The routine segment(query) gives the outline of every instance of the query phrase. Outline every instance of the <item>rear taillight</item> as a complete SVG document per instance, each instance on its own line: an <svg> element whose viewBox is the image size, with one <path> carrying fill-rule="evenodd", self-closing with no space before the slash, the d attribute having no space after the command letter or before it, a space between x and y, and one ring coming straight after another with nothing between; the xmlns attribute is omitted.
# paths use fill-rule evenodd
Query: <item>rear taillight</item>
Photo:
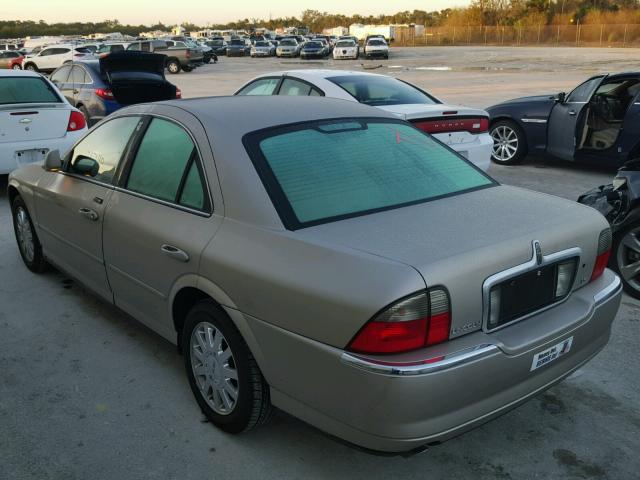
<svg viewBox="0 0 640 480"><path fill-rule="evenodd" d="M175 99L182 99L182 94L180 89L176 87Z"/></svg>
<svg viewBox="0 0 640 480"><path fill-rule="evenodd" d="M188 51L185 53L185 57L188 58L192 57L191 56L191 52L189 51Z"/></svg>
<svg viewBox="0 0 640 480"><path fill-rule="evenodd" d="M608 264L611 251L612 241L612 234L610 229L605 229L600 234L598 244L597 256L590 281L594 281L602 275Z"/></svg>
<svg viewBox="0 0 640 480"><path fill-rule="evenodd" d="M483 118L446 118L434 120L428 120L414 121L413 124L419 129L428 133L443 133L465 131L475 134L488 132L489 128L489 122L488 118L481 117Z"/></svg>
<svg viewBox="0 0 640 480"><path fill-rule="evenodd" d="M108 100L113 100L114 98L113 92L109 89L107 89L99 88L95 90L96 95L97 95L101 98Z"/></svg>
<svg viewBox="0 0 640 480"><path fill-rule="evenodd" d="M444 289L435 288L425 292L421 292L401 300L384 310L366 324L350 342L348 350L355 352L369 354L385 354L405 352L441 343L449 339L451 320L448 294Z"/></svg>
<svg viewBox="0 0 640 480"><path fill-rule="evenodd" d="M69 118L67 130L68 132L77 131L85 128L86 124L86 120L84 116L81 112L77 111L72 111Z"/></svg>

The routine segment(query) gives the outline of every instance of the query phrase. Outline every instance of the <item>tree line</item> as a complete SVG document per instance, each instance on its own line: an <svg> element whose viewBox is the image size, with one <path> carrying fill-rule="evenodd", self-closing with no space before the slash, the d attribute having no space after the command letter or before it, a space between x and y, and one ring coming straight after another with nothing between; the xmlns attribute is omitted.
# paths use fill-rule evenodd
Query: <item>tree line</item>
<svg viewBox="0 0 640 480"><path fill-rule="evenodd" d="M353 23L370 24L417 24L429 27L467 25L542 25L575 23L608 24L640 24L640 0L473 0L468 7L427 12L423 10L403 11L390 15L367 16L334 14L310 9L304 10L299 17L286 17L267 19L247 18L223 24L217 23L198 25L187 23L181 24L188 32L205 28L247 30L258 27L264 27L274 30L279 27L307 27L310 31L319 32L326 28L341 26L347 27ZM97 22L49 23L44 21L7 20L0 22L0 38L21 38L29 36L87 35L93 33L111 33L116 32L136 36L141 32L154 30L169 31L172 26L161 23L150 25L125 25L116 20Z"/></svg>

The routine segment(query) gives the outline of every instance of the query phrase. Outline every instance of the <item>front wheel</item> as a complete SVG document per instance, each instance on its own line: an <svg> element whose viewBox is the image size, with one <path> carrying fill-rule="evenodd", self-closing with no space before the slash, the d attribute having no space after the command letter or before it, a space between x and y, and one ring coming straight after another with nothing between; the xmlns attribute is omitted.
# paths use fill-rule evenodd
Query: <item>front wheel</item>
<svg viewBox="0 0 640 480"><path fill-rule="evenodd" d="M509 120L503 120L497 122L491 126L490 133L494 143L492 153L492 159L495 163L505 165L514 165L522 162L526 154L526 142L524 134L518 125Z"/></svg>
<svg viewBox="0 0 640 480"><path fill-rule="evenodd" d="M47 264L43 254L41 245L38 238L26 206L22 198L18 195L12 203L12 211L14 230L20 253L24 263L31 272L40 273L46 269Z"/></svg>
<svg viewBox="0 0 640 480"><path fill-rule="evenodd" d="M39 71L37 67L34 63L29 63L25 65L25 70L34 72L38 72Z"/></svg>
<svg viewBox="0 0 640 480"><path fill-rule="evenodd" d="M182 346L186 371L193 394L206 417L219 428L229 433L238 433L250 430L268 420L272 411L269 388L253 356L239 332L224 311L212 301L206 300L195 305L187 315L182 335Z"/></svg>
<svg viewBox="0 0 640 480"><path fill-rule="evenodd" d="M625 292L636 299L640 299L640 223L634 223L617 232L614 236L611 259L609 265L621 278Z"/></svg>

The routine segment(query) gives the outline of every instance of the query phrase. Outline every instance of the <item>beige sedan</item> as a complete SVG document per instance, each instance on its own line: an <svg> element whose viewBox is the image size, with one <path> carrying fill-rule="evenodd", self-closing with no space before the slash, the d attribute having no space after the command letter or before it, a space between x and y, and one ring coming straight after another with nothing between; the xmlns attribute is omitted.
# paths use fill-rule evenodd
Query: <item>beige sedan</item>
<svg viewBox="0 0 640 480"><path fill-rule="evenodd" d="M605 268L612 238L606 220L594 210L562 199L502 185L437 140L386 111L350 102L322 98L269 96L199 99L132 106L110 116L85 135L63 159L51 151L43 165L30 165L13 172L8 182L18 248L28 269L41 273L49 263L75 277L96 293L181 347L189 382L200 408L214 424L228 432L243 432L267 420L274 405L334 435L367 448L389 452L415 450L450 438L505 412L546 389L589 361L606 345L622 294L618 277Z"/></svg>

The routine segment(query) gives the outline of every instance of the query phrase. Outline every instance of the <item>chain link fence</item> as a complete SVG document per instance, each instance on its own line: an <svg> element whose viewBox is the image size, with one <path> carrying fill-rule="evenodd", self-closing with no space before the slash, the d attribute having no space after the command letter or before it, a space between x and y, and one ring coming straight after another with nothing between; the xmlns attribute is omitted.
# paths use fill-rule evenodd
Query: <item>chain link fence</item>
<svg viewBox="0 0 640 480"><path fill-rule="evenodd" d="M445 27L425 27L424 34L416 35L413 28L398 28L395 33L394 46L450 46L454 45L495 46L533 46L537 45L550 46L603 47L640 47L640 25L636 24L620 25L604 24L598 25L593 24L576 25L503 26L467 26Z"/></svg>

